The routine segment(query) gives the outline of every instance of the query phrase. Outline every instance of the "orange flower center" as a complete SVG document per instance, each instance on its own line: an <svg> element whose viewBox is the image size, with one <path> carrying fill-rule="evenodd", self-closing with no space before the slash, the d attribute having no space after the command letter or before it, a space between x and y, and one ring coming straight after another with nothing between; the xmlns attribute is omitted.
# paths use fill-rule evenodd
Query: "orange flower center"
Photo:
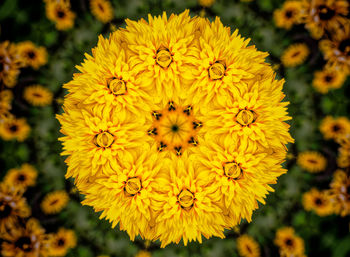
<svg viewBox="0 0 350 257"><path fill-rule="evenodd" d="M245 126L246 126L252 123L256 120L257 116L255 112L251 110L240 110L236 116L236 120L240 125Z"/></svg>
<svg viewBox="0 0 350 257"><path fill-rule="evenodd" d="M125 191L132 196L138 193L141 189L141 180L137 177L132 177L134 178L129 178L126 182L125 187Z"/></svg>
<svg viewBox="0 0 350 257"><path fill-rule="evenodd" d="M194 197L193 193L186 189L187 190L182 190L180 194L178 196L178 200L182 208L187 209L193 208L192 207L194 203Z"/></svg>
<svg viewBox="0 0 350 257"><path fill-rule="evenodd" d="M110 147L114 141L114 137L111 133L107 132L103 132L101 133L96 135L94 139L94 142L96 146L107 148L105 147Z"/></svg>
<svg viewBox="0 0 350 257"><path fill-rule="evenodd" d="M157 51L156 60L157 64L164 68L168 67L171 64L172 60L172 56L168 49L161 48Z"/></svg>
<svg viewBox="0 0 350 257"><path fill-rule="evenodd" d="M221 79L224 76L225 72L225 67L222 63L218 61L219 62L217 62L213 64L209 67L209 75L210 79L215 80Z"/></svg>

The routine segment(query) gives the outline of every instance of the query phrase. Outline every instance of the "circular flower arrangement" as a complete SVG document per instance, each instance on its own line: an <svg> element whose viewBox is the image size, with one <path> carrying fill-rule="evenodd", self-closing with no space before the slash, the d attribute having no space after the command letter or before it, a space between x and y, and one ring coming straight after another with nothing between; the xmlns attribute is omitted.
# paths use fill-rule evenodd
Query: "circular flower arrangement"
<svg viewBox="0 0 350 257"><path fill-rule="evenodd" d="M57 116L62 126L61 131L65 136L61 138L68 167L66 177L74 177L78 190L86 196L83 204L91 206L114 225L127 232L132 240L138 235L147 240L160 240L163 247L172 242L178 243L182 239L185 245L190 241L198 241L213 236L224 237L223 231L236 225L243 219L250 221L253 212L272 189L269 185L276 183L278 177L287 171L280 166L285 161L286 144L293 141L288 131L287 102L283 102L283 80L277 80L269 64L265 63L266 53L258 51L245 39L222 24L219 18L212 22L203 18L189 16L189 11L178 15L149 17L147 22L126 20L127 28L113 32L107 40L101 36L97 45L78 68L80 72L65 87L69 92L64 101L64 113Z"/></svg>

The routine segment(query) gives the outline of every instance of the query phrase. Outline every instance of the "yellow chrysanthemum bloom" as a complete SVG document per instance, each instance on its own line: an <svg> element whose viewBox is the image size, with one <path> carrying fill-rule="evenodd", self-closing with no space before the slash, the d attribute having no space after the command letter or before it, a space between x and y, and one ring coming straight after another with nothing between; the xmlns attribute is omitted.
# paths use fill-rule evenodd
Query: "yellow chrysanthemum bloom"
<svg viewBox="0 0 350 257"><path fill-rule="evenodd" d="M11 103L13 98L13 94L11 90L1 90L0 93L0 122L8 118L10 113L9 112L12 107Z"/></svg>
<svg viewBox="0 0 350 257"><path fill-rule="evenodd" d="M198 0L198 4L201 6L209 8L210 7L214 4L216 0Z"/></svg>
<svg viewBox="0 0 350 257"><path fill-rule="evenodd" d="M9 118L0 123L0 137L4 140L9 140L16 139L16 140L21 142L25 140L28 136L30 132L30 126L27 124L26 119L22 118L18 119L14 118Z"/></svg>
<svg viewBox="0 0 350 257"><path fill-rule="evenodd" d="M349 4L347 0L303 0L303 22L305 23L305 27L311 32L312 37L319 39L327 32L334 33L340 28L342 28L347 21L347 17Z"/></svg>
<svg viewBox="0 0 350 257"><path fill-rule="evenodd" d="M38 47L34 45L31 41L25 41L17 44L18 51L22 59L24 66L30 66L34 68L35 69L37 69L47 63L47 52L45 47Z"/></svg>
<svg viewBox="0 0 350 257"><path fill-rule="evenodd" d="M55 23L57 29L60 30L67 30L73 27L75 18L75 13L71 11L69 1L47 1L46 6L46 14L47 18Z"/></svg>
<svg viewBox="0 0 350 257"><path fill-rule="evenodd" d="M22 65L22 61L17 48L16 46L8 41L5 41L0 43L0 82L4 84L8 87L13 87L15 86L17 82L17 78L19 74L19 69Z"/></svg>
<svg viewBox="0 0 350 257"><path fill-rule="evenodd" d="M50 193L45 196L41 203L41 207L42 211L46 214L54 214L58 213L63 210L66 206L69 200L69 196L66 192L62 190L58 190Z"/></svg>
<svg viewBox="0 0 350 257"><path fill-rule="evenodd" d="M337 143L341 145L340 146L338 150L338 154L337 163L340 168L345 168L350 167L350 133L349 133L337 139Z"/></svg>
<svg viewBox="0 0 350 257"><path fill-rule="evenodd" d="M296 235L294 229L290 227L284 227L277 230L276 235L274 242L280 249L280 252L285 254L280 256L304 256L304 242L302 238Z"/></svg>
<svg viewBox="0 0 350 257"><path fill-rule="evenodd" d="M327 163L327 159L321 154L317 152L313 151L307 151L305 152L299 153L298 157L297 158L297 162L302 168L311 173L317 173L323 171L326 167Z"/></svg>
<svg viewBox="0 0 350 257"><path fill-rule="evenodd" d="M57 116L62 126L63 155L69 156L66 160L68 167L66 177L73 177L80 192L86 195L83 204L90 205L112 224L127 232L132 240L138 235L147 240L160 240L162 248L170 243L198 241L213 236L224 237L223 229L235 227L243 218L250 221L253 210L258 209L258 201L264 203L264 199L279 176L285 172L281 165L285 159L286 144L293 141L288 131L287 102L281 102L284 97L282 90L284 80L278 81L272 69L265 61L266 53L260 52L246 40L222 24L218 18L211 23L208 19L189 16L189 10L179 15L149 17L148 21L126 21L126 28L113 32L107 40L101 36L97 45L78 68L80 73L74 75L73 80L63 86L69 90L63 105L64 113Z"/></svg>
<svg viewBox="0 0 350 257"><path fill-rule="evenodd" d="M321 216L325 216L329 215L333 213L333 205L328 194L324 191L320 191L315 188L312 188L311 190L303 194L302 201L305 210L310 211L314 211L317 215Z"/></svg>
<svg viewBox="0 0 350 257"><path fill-rule="evenodd" d="M25 100L29 103L34 106L46 106L52 104L53 94L51 91L44 87L40 85L30 85L32 86L27 86L24 90L23 96Z"/></svg>
<svg viewBox="0 0 350 257"><path fill-rule="evenodd" d="M26 200L23 196L23 190L19 188L13 186L2 182L0 185L0 234L5 233L7 229L17 226L18 220L20 218L25 218L30 216L31 212L30 207L27 205Z"/></svg>
<svg viewBox="0 0 350 257"><path fill-rule="evenodd" d="M260 248L258 244L251 236L245 234L240 236L237 239L237 248L240 256L245 257L260 257Z"/></svg>
<svg viewBox="0 0 350 257"><path fill-rule="evenodd" d="M57 233L56 233L51 236L50 243L49 252L49 256L58 256L56 257L62 256L66 256L68 250L75 247L77 242L76 237L76 236L73 230L66 229L64 228L60 228Z"/></svg>
<svg viewBox="0 0 350 257"><path fill-rule="evenodd" d="M289 46L283 53L281 57L281 61L284 66L287 67L295 67L303 63L304 63L310 52L308 47L306 44L302 43L297 43Z"/></svg>
<svg viewBox="0 0 350 257"><path fill-rule="evenodd" d="M327 66L345 73L349 75L350 73L350 20L344 26L338 33L334 33L331 35L331 39L325 39L320 42L320 48L324 55L325 60L327 60Z"/></svg>
<svg viewBox="0 0 350 257"><path fill-rule="evenodd" d="M49 235L45 234L45 230L42 228L37 220L31 217L26 223L25 227L17 226L12 229L7 233L5 233L2 237L4 240L1 246L1 252L2 256L6 257L21 256L26 256L30 257L39 256L47 257L49 248Z"/></svg>
<svg viewBox="0 0 350 257"><path fill-rule="evenodd" d="M350 178L349 174L342 170L338 170L333 174L333 179L330 185L329 193L334 206L334 213L344 216L350 215Z"/></svg>
<svg viewBox="0 0 350 257"><path fill-rule="evenodd" d="M10 169L7 173L4 178L4 182L15 187L18 187L25 190L27 187L35 185L37 176L37 171L32 165L28 164L24 164L18 169Z"/></svg>
<svg viewBox="0 0 350 257"><path fill-rule="evenodd" d="M90 0L90 7L91 11L96 18L100 21L104 23L107 23L111 21L114 17L113 8L109 0Z"/></svg>
<svg viewBox="0 0 350 257"><path fill-rule="evenodd" d="M282 28L289 30L294 24L298 24L300 22L301 18L302 3L301 1L287 0L289 1L285 1L280 9L275 10L273 14L276 26Z"/></svg>
<svg viewBox="0 0 350 257"><path fill-rule="evenodd" d="M333 139L335 140L344 136L350 133L350 120L346 117L342 117L334 118L330 116L328 116L322 120L320 126L320 130L323 135L324 139Z"/></svg>
<svg viewBox="0 0 350 257"><path fill-rule="evenodd" d="M344 72L333 69L327 69L327 68L321 71L316 71L314 75L314 78L312 83L314 88L319 92L323 94L327 94L330 89L336 89L341 88L341 87L344 83L346 79L346 75Z"/></svg>
<svg viewBox="0 0 350 257"><path fill-rule="evenodd" d="M141 250L134 256L137 257L151 257L152 256L150 252Z"/></svg>

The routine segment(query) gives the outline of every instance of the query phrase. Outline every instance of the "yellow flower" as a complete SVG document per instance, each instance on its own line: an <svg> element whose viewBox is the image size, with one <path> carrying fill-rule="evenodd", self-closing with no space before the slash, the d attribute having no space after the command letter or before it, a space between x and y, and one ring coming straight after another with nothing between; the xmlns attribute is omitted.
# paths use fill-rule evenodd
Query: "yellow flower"
<svg viewBox="0 0 350 257"><path fill-rule="evenodd" d="M17 82L17 78L20 72L19 69L22 65L21 58L19 54L16 46L8 41L5 41L0 43L0 82L4 84L8 87L13 87L15 86Z"/></svg>
<svg viewBox="0 0 350 257"><path fill-rule="evenodd" d="M346 15L347 17L349 4L347 0L314 0L312 1L308 0L304 0L303 3L303 10L304 14L303 21L305 23L305 27L310 31L312 36L316 39L320 39L326 32L335 33L335 31L344 26L347 20Z"/></svg>
<svg viewBox="0 0 350 257"><path fill-rule="evenodd" d="M4 178L4 182L15 187L18 187L25 190L28 186L32 186L35 185L36 181L37 173L36 169L31 165L29 164L24 164L18 169L10 169L7 173Z"/></svg>
<svg viewBox="0 0 350 257"><path fill-rule="evenodd" d="M1 254L5 257L22 256L41 256L45 257L48 256L49 244L49 237L36 219L32 218L26 222L25 227L17 226L15 227L7 233L3 235L4 242L2 244Z"/></svg>
<svg viewBox="0 0 350 257"><path fill-rule="evenodd" d="M201 6L209 8L210 7L214 4L216 0L198 0L198 4Z"/></svg>
<svg viewBox="0 0 350 257"><path fill-rule="evenodd" d="M137 257L151 257L152 256L150 252L141 250L134 256Z"/></svg>
<svg viewBox="0 0 350 257"><path fill-rule="evenodd" d="M350 166L350 134L347 134L343 136L338 138L337 139L337 143L340 144L340 148L338 150L338 154L337 163L340 168L346 168Z"/></svg>
<svg viewBox="0 0 350 257"><path fill-rule="evenodd" d="M0 185L0 234L5 233L7 229L17 226L18 220L20 218L25 218L31 215L31 211L29 207L26 202L25 198L23 198L23 190L19 188L13 186L2 182Z"/></svg>
<svg viewBox="0 0 350 257"><path fill-rule="evenodd" d="M331 39L325 39L320 42L320 48L324 55L324 59L327 60L327 66L334 69L338 70L347 74L350 74L350 20L344 25L343 29L339 29L339 33L334 33L331 35Z"/></svg>
<svg viewBox="0 0 350 257"><path fill-rule="evenodd" d="M41 207L42 211L46 214L54 214L58 213L63 210L66 206L69 200L69 196L66 192L62 190L58 190L50 193L45 196L41 203Z"/></svg>
<svg viewBox="0 0 350 257"><path fill-rule="evenodd" d="M24 118L17 119L15 118L12 118L4 120L4 122L0 123L0 137L4 140L9 140L16 139L16 140L21 142L25 140L28 136L30 132L30 126L29 126Z"/></svg>
<svg viewBox="0 0 350 257"><path fill-rule="evenodd" d="M323 171L326 167L327 163L327 159L321 154L317 152L311 151L307 151L305 152L299 153L298 157L297 158L297 162L302 168L311 173L317 173Z"/></svg>
<svg viewBox="0 0 350 257"><path fill-rule="evenodd" d="M70 8L69 1L48 1L46 4L46 14L47 18L55 23L57 29L60 30L67 30L73 27L76 14L72 12Z"/></svg>
<svg viewBox="0 0 350 257"><path fill-rule="evenodd" d="M61 124L63 155L69 155L66 160L68 167L66 177L73 177L78 190L86 196L83 204L91 206L115 226L127 232L132 240L137 236L150 241L160 240L162 248L171 243L202 241L202 237L209 238L213 236L224 237L224 230L237 226L242 219L251 220L252 213L264 199L279 176L286 171L281 167L286 155L286 144L293 141L288 131L287 102L281 102L284 97L282 91L284 80L277 80L271 66L264 61L268 53L258 52L254 46L248 46L249 41L239 36L237 29L233 34L217 19L212 23L207 19L189 17L189 10L177 15L153 17L149 15L148 22L126 20L126 28L113 32L107 40L100 36L97 45L78 68L80 72L74 75L72 80L63 86L69 91L63 103L64 114L56 116Z"/></svg>
<svg viewBox="0 0 350 257"><path fill-rule="evenodd" d="M91 11L96 18L100 21L104 23L107 23L111 21L114 17L113 8L109 0L90 0L90 7Z"/></svg>
<svg viewBox="0 0 350 257"><path fill-rule="evenodd" d="M34 69L38 69L41 66L45 65L47 62L47 52L45 48L43 47L38 47L34 45L31 41L25 41L17 44L18 52L20 55L22 59L24 66L30 66L34 68Z"/></svg>
<svg viewBox="0 0 350 257"><path fill-rule="evenodd" d="M315 188L312 188L311 190L303 194L302 202L305 210L309 211L312 210L318 215L321 216L325 216L329 215L333 213L333 205L328 194L324 191L320 191Z"/></svg>
<svg viewBox="0 0 350 257"><path fill-rule="evenodd" d="M60 228L57 233L53 234L51 237L50 241L49 256L66 256L67 253L70 248L74 248L76 245L76 238L75 234L73 230L66 229L64 228Z"/></svg>
<svg viewBox="0 0 350 257"><path fill-rule="evenodd" d="M350 178L349 174L342 170L338 170L334 173L332 182L331 182L329 191L330 197L334 205L334 213L338 214L342 216L346 216L350 214Z"/></svg>
<svg viewBox="0 0 350 257"><path fill-rule="evenodd" d="M304 242L302 238L296 235L294 229L290 227L284 227L277 230L276 235L274 242L280 249L280 252L285 254L280 256L303 256L304 252Z"/></svg>
<svg viewBox="0 0 350 257"><path fill-rule="evenodd" d="M307 45L303 43L297 43L289 46L283 53L281 57L282 64L286 67L295 67L303 63L304 63L310 52Z"/></svg>
<svg viewBox="0 0 350 257"><path fill-rule="evenodd" d="M24 90L23 96L25 100L34 106L46 106L51 104L52 102L53 95L51 91L44 87L40 85L30 85L32 86L27 86Z"/></svg>
<svg viewBox="0 0 350 257"><path fill-rule="evenodd" d="M274 15L274 19L277 27L283 28L289 30L294 24L298 24L300 22L301 16L302 6L302 2L300 1L291 1L289 0L284 2L282 8L280 9L275 10L273 14Z"/></svg>
<svg viewBox="0 0 350 257"><path fill-rule="evenodd" d="M11 90L4 90L0 91L0 122L1 122L9 117L9 112L12 106L11 107L11 102L13 98L13 94Z"/></svg>
<svg viewBox="0 0 350 257"><path fill-rule="evenodd" d="M259 257L260 255L260 248L258 244L251 236L244 234L237 238L237 248L240 256L245 257Z"/></svg>
<svg viewBox="0 0 350 257"><path fill-rule="evenodd" d="M324 139L334 139L334 140L344 136L350 133L350 122L348 118L344 117L332 118L334 117L328 116L322 120L320 126L320 130L323 135Z"/></svg>
<svg viewBox="0 0 350 257"><path fill-rule="evenodd" d="M324 69L325 70L315 72L313 82L313 87L319 92L323 94L327 94L330 89L337 89L341 87L344 83L346 79L346 74L343 72L338 70L332 69L326 69L328 68Z"/></svg>

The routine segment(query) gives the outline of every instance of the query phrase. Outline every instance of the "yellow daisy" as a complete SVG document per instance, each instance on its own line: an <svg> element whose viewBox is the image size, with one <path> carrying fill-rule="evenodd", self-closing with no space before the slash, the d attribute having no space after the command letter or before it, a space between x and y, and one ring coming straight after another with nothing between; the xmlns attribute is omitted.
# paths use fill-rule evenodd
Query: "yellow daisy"
<svg viewBox="0 0 350 257"><path fill-rule="evenodd" d="M337 143L341 145L340 146L338 150L338 154L337 163L340 168L345 168L350 167L350 133L338 138L337 139Z"/></svg>
<svg viewBox="0 0 350 257"><path fill-rule="evenodd" d="M245 234L240 236L237 239L237 248L240 256L245 257L259 257L260 255L260 248L258 244L251 236Z"/></svg>
<svg viewBox="0 0 350 257"><path fill-rule="evenodd" d="M25 198L23 198L23 190L19 188L13 186L2 182L0 185L0 234L5 233L7 229L17 226L18 220L20 218L25 218L30 216L31 212L30 208L27 204Z"/></svg>
<svg viewBox="0 0 350 257"><path fill-rule="evenodd" d="M329 192L332 203L333 201L334 209L334 213L338 214L342 216L346 216L350 214L350 178L349 174L342 170L338 170L334 173L332 183L331 181Z"/></svg>
<svg viewBox="0 0 350 257"><path fill-rule="evenodd" d="M274 11L273 16L274 14L274 19L277 27L283 28L289 30L294 24L298 24L300 22L301 16L302 6L302 2L300 1L291 1L289 0L284 2L281 8Z"/></svg>
<svg viewBox="0 0 350 257"><path fill-rule="evenodd" d="M302 43L297 43L289 46L283 53L281 57L281 61L284 66L287 67L295 67L305 62L310 52L308 47L306 44Z"/></svg>
<svg viewBox="0 0 350 257"><path fill-rule="evenodd" d="M4 140L11 140L16 139L16 140L21 142L25 140L28 136L30 132L30 126L29 126L24 118L17 119L15 118L12 118L4 120L4 122L0 123L0 137Z"/></svg>
<svg viewBox="0 0 350 257"><path fill-rule="evenodd" d="M317 173L325 170L327 163L327 159L321 154L317 152L311 151L308 151L300 153L299 154L297 158L297 162L302 168L311 173Z"/></svg>
<svg viewBox="0 0 350 257"><path fill-rule="evenodd" d="M66 229L64 228L60 228L57 233L53 234L51 237L50 241L49 256L66 256L67 253L69 249L74 248L76 245L76 236L73 230Z"/></svg>
<svg viewBox="0 0 350 257"><path fill-rule="evenodd" d="M83 204L90 205L112 224L127 232L132 240L137 236L151 241L160 240L162 248L171 243L198 241L214 236L224 237L224 229L234 227L243 219L251 220L252 213L264 199L279 176L286 171L281 167L286 155L286 144L293 141L289 133L287 109L288 102L281 102L284 97L282 90L284 81L276 79L273 69L264 61L268 53L258 52L254 46L248 46L249 41L224 26L217 17L212 23L207 19L189 16L189 10L178 15L151 17L137 21L126 20L126 28L115 31L106 39L100 36L97 45L78 68L80 72L74 75L72 80L63 86L69 91L63 103L64 114L56 116L61 124L63 155L68 155L66 177L74 177L78 191L86 196Z"/></svg>
<svg viewBox="0 0 350 257"><path fill-rule="evenodd" d="M7 173L4 178L4 182L13 186L21 188L25 190L28 186L32 186L36 184L37 171L32 165L28 164L24 164L18 169L10 169Z"/></svg>
<svg viewBox="0 0 350 257"><path fill-rule="evenodd" d="M50 193L45 196L41 203L41 207L42 211L46 214L54 214L58 213L63 210L66 206L69 200L69 196L66 192L62 190L58 190Z"/></svg>
<svg viewBox="0 0 350 257"><path fill-rule="evenodd" d="M284 227L277 230L276 235L274 242L280 249L280 252L285 254L281 256L303 256L304 252L304 242L302 238L296 235L294 229L290 227Z"/></svg>
<svg viewBox="0 0 350 257"><path fill-rule="evenodd" d="M25 41L17 44L18 52L20 55L25 66L30 66L34 68L34 69L38 69L41 66L45 65L47 62L47 52L45 48L43 47L38 47L34 45L31 41Z"/></svg>
<svg viewBox="0 0 350 257"><path fill-rule="evenodd" d="M337 89L341 87L344 83L346 79L346 74L343 72L337 70L327 69L327 68L321 71L316 71L314 75L314 78L312 83L314 88L319 92L323 94L327 94L330 89Z"/></svg>
<svg viewBox="0 0 350 257"><path fill-rule="evenodd" d="M22 65L22 61L16 46L8 41L5 41L0 43L0 82L4 84L8 87L13 87L15 86L17 82L17 78L19 74L19 69Z"/></svg>
<svg viewBox="0 0 350 257"><path fill-rule="evenodd" d="M91 11L96 18L100 21L104 23L107 23L111 21L114 17L113 8L109 0L90 0L90 7Z"/></svg>
<svg viewBox="0 0 350 257"><path fill-rule="evenodd" d="M27 86L24 90L23 96L25 100L34 106L46 106L52 104L53 94L51 91L44 87L40 85L30 85L32 86Z"/></svg>
<svg viewBox="0 0 350 257"><path fill-rule="evenodd" d="M348 118L346 117L342 117L334 118L330 116L328 116L322 120L320 126L320 130L323 135L324 138L329 140L330 139L334 139L334 140L344 136L350 133L350 122Z"/></svg>
<svg viewBox="0 0 350 257"><path fill-rule="evenodd" d="M70 10L70 5L66 3L68 1L48 1L46 4L46 14L47 18L55 23L57 29L60 30L67 30L73 27L76 14Z"/></svg>
<svg viewBox="0 0 350 257"><path fill-rule="evenodd" d="M41 256L45 257L48 256L49 244L49 237L36 219L32 218L26 222L25 227L17 226L10 230L10 232L5 234L2 236L4 240L2 244L1 252L2 256L6 257L21 256L29 256L27 257Z"/></svg>
<svg viewBox="0 0 350 257"><path fill-rule="evenodd" d="M215 3L215 0L198 0L198 4L201 6L209 8L210 7Z"/></svg>
<svg viewBox="0 0 350 257"><path fill-rule="evenodd" d="M333 33L338 29L343 27L347 20L346 17L348 13L348 9L349 5L348 1L344 0L303 0L303 10L304 14L303 21L305 23L305 27L309 30L314 38L319 39L327 32Z"/></svg>
<svg viewBox="0 0 350 257"><path fill-rule="evenodd" d="M311 190L303 194L302 201L305 210L309 211L313 210L317 215L321 216L325 216L329 215L333 213L333 205L328 194L324 191L320 191L315 188L312 188Z"/></svg>
<svg viewBox="0 0 350 257"><path fill-rule="evenodd" d="M4 120L8 117L11 106L12 108L11 102L13 98L13 94L11 90L1 90L0 93L0 121Z"/></svg>
<svg viewBox="0 0 350 257"><path fill-rule="evenodd" d="M350 20L344 26L338 33L332 33L331 38L329 39L325 39L320 42L320 48L324 55L325 60L327 60L327 66L334 69L338 70L347 74L350 74Z"/></svg>

